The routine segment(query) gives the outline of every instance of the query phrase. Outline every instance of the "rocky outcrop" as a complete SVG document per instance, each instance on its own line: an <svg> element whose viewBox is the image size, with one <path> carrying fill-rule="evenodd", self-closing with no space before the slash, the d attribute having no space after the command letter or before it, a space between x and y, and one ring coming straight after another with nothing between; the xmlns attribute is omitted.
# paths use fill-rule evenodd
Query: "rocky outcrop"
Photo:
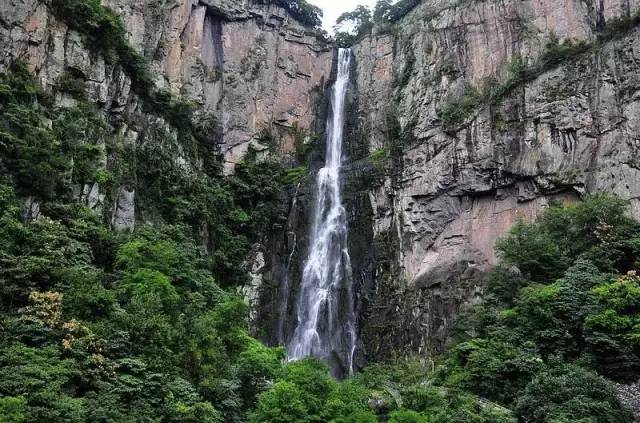
<svg viewBox="0 0 640 423"><path fill-rule="evenodd" d="M140 1L104 0L103 4L122 17L128 42L143 55L153 74L157 89L170 91L175 97L195 105L194 122L224 158L224 172L230 173L252 145L263 150L265 139L271 143L268 147L285 155L294 152L296 137L308 137L318 130L317 113L322 103L324 86L330 72L333 53L330 43L320 34L305 27L280 7L251 1L234 2L223 0ZM150 144L175 143L176 130L162 119L151 118L142 98L132 88L132 79L113 58L105 57L96 42L72 29L54 15L51 0L9 0L0 4L0 72L19 59L26 62L44 88L56 93L56 103L62 106L76 103L61 87L66 81L73 80L83 93L104 112L124 145L134 149ZM138 209L145 194L131 185L131 180L111 192L105 202L113 205L111 212L114 228L131 230L137 217L143 217ZM105 194L98 185L77 188L79 199L93 207L104 200ZM193 168L201 165L202 158L185 164L186 157L175 144L177 164Z"/></svg>
<svg viewBox="0 0 640 423"><path fill-rule="evenodd" d="M163 82L175 93L182 93L202 106L203 112L212 114L219 119L221 135L219 140L225 159L227 172L231 172L235 163L242 159L255 137L265 130L277 136L281 153L293 152L295 131L309 131L314 124L316 105L320 100L325 81L331 69L332 51L327 41L294 20L282 8L248 4L233 6L228 3L209 1L187 2L169 13L165 27L169 29L158 42L163 48L154 52L157 68L165 78Z"/></svg>
<svg viewBox="0 0 640 423"><path fill-rule="evenodd" d="M125 188L120 188L116 197L115 203L113 207L112 220L112 226L115 230L122 231L132 231L135 226L135 191L130 191Z"/></svg>
<svg viewBox="0 0 640 423"><path fill-rule="evenodd" d="M384 240L377 250L377 261L392 264L378 267L376 291L367 298L368 306L361 319L362 338L370 358L386 358L395 350L426 353L442 350L447 341L453 320L462 308L481 299L483 272L497 261L493 247L496 239L505 234L518 219L530 220L551 201L574 201L587 192L612 191L630 201L633 214L640 219L639 103L638 62L640 55L640 29L629 29L640 5L633 1L445 1L424 1L387 33L380 32L363 40L354 47L357 64L351 138L368 146L368 154L384 153L388 158L387 177L369 186L375 240ZM498 96L492 93L513 75L513 67L525 65L539 70L533 77L512 86ZM574 42L562 54L558 64L540 64L554 39ZM459 114L455 122L445 122L447 108ZM583 39L589 48L574 48Z"/></svg>

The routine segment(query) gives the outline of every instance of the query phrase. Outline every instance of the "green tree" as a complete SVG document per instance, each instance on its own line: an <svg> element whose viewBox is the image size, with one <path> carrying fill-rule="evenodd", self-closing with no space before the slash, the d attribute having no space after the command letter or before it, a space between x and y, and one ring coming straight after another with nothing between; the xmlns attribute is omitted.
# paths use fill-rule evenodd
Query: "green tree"
<svg viewBox="0 0 640 423"><path fill-rule="evenodd" d="M8 347L0 349L0 396L5 397L24 398L4 401L3 406L17 416L24 415L24 421L31 422L67 422L71 423L84 422L85 411L83 399L75 397L75 393L68 389L72 379L76 374L74 363L70 360L61 358L54 348L32 348L19 343L15 343Z"/></svg>
<svg viewBox="0 0 640 423"><path fill-rule="evenodd" d="M63 151L61 140L57 138L48 126L50 117L45 108L39 106L39 92L32 77L23 63L16 63L9 72L0 74L0 149L4 164L18 187L18 193L22 195L33 195L40 198L50 198L61 192L64 175L70 170L70 164Z"/></svg>
<svg viewBox="0 0 640 423"><path fill-rule="evenodd" d="M614 387L605 379L588 370L575 365L559 362L553 362L549 368L539 373L526 387L516 402L515 410L518 414L526 417L530 422L548 422L569 420L574 421L584 419L606 423L618 423L629 422L633 420L629 412L623 409L618 401Z"/></svg>
<svg viewBox="0 0 640 423"><path fill-rule="evenodd" d="M501 256L502 261L504 265L516 265L526 278L543 282L558 278L568 266L568 260L554 238L536 225L518 222L511 230L508 236L496 242L496 247Z"/></svg>
<svg viewBox="0 0 640 423"><path fill-rule="evenodd" d="M0 421L4 423L23 423L26 418L26 408L27 402L23 395L15 397L8 396L0 399Z"/></svg>
<svg viewBox="0 0 640 423"><path fill-rule="evenodd" d="M603 373L611 377L624 380L634 380L640 369L640 278L632 271L627 275L621 277L612 282L599 285L592 289L598 302L598 306L593 313L587 316L585 322L586 338L589 345L589 352L595 359L598 369Z"/></svg>
<svg viewBox="0 0 640 423"><path fill-rule="evenodd" d="M156 298L165 310L168 311L179 301L179 297L169 278L159 271L148 269L141 269L132 274L127 274L123 280L122 288L125 293L127 299L133 302L142 301L150 303L155 302Z"/></svg>
<svg viewBox="0 0 640 423"><path fill-rule="evenodd" d="M511 339L504 341L498 339L506 335L495 332L491 339L475 339L459 344L453 349L439 369L440 377L447 386L465 388L479 395L504 404L508 404L516 398L518 393L543 366L543 360L534 352L525 350L526 345L517 347Z"/></svg>
<svg viewBox="0 0 640 423"><path fill-rule="evenodd" d="M325 404L323 420L333 423L375 423L379 421L376 416L368 407L369 390L352 380L346 380L336 385L330 394Z"/></svg>
<svg viewBox="0 0 640 423"><path fill-rule="evenodd" d="M369 34L373 26L373 23L371 11L368 7L360 5L351 11L342 13L337 19L334 27L336 42L340 47L348 47L355 43L356 41Z"/></svg>
<svg viewBox="0 0 640 423"><path fill-rule="evenodd" d="M269 422L278 423L301 423L317 421L310 412L303 399L306 394L297 385L291 382L283 381L279 381L272 388L261 395L256 410L250 414L248 421L255 423Z"/></svg>
<svg viewBox="0 0 640 423"><path fill-rule="evenodd" d="M391 21L394 8L392 2L388 0L378 0L376 3L373 14L373 22L376 24L385 24Z"/></svg>
<svg viewBox="0 0 640 423"><path fill-rule="evenodd" d="M286 356L284 348L268 348L259 342L252 339L249 341L246 349L240 353L238 361L238 377L242 386L241 393L247 409L255 405L257 395L263 391L282 376L283 367L282 363Z"/></svg>

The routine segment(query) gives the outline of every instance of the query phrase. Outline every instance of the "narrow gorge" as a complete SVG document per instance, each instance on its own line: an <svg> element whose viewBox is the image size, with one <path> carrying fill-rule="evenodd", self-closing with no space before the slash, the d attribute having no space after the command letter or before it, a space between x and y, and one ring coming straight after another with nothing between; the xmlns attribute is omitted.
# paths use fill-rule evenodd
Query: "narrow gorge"
<svg viewBox="0 0 640 423"><path fill-rule="evenodd" d="M640 186L640 0L382 0L341 15L332 35L322 29L322 1L284 0L4 0L0 5L0 327L0 422L497 422L631 422L640 419Z"/></svg>

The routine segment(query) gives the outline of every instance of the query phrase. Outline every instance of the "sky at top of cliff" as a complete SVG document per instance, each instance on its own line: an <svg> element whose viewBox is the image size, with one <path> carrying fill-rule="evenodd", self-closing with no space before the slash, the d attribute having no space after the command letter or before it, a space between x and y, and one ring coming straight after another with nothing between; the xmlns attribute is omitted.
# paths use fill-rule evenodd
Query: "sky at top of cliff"
<svg viewBox="0 0 640 423"><path fill-rule="evenodd" d="M333 27L337 19L342 13L352 11L359 5L369 6L372 10L377 0L308 0L308 2L321 8L323 12L323 29L330 33L333 33Z"/></svg>

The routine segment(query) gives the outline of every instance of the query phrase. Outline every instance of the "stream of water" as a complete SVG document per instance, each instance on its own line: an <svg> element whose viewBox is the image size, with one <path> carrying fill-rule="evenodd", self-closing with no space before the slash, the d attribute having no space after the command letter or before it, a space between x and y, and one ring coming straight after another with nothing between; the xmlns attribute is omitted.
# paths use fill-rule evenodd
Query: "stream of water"
<svg viewBox="0 0 640 423"><path fill-rule="evenodd" d="M351 54L350 49L339 49L336 80L332 88L331 99L331 112L327 122L327 132L325 164L318 172L316 182L314 212L314 219L311 229L309 254L304 265L297 306L297 325L288 346L289 358L293 360L308 356L314 356L324 359L333 365L339 364L343 373L353 374L353 361L356 345L356 333L352 286L352 272L350 258L347 247L348 233L346 213L341 201L340 180L344 118L344 106L349 77Z"/></svg>

